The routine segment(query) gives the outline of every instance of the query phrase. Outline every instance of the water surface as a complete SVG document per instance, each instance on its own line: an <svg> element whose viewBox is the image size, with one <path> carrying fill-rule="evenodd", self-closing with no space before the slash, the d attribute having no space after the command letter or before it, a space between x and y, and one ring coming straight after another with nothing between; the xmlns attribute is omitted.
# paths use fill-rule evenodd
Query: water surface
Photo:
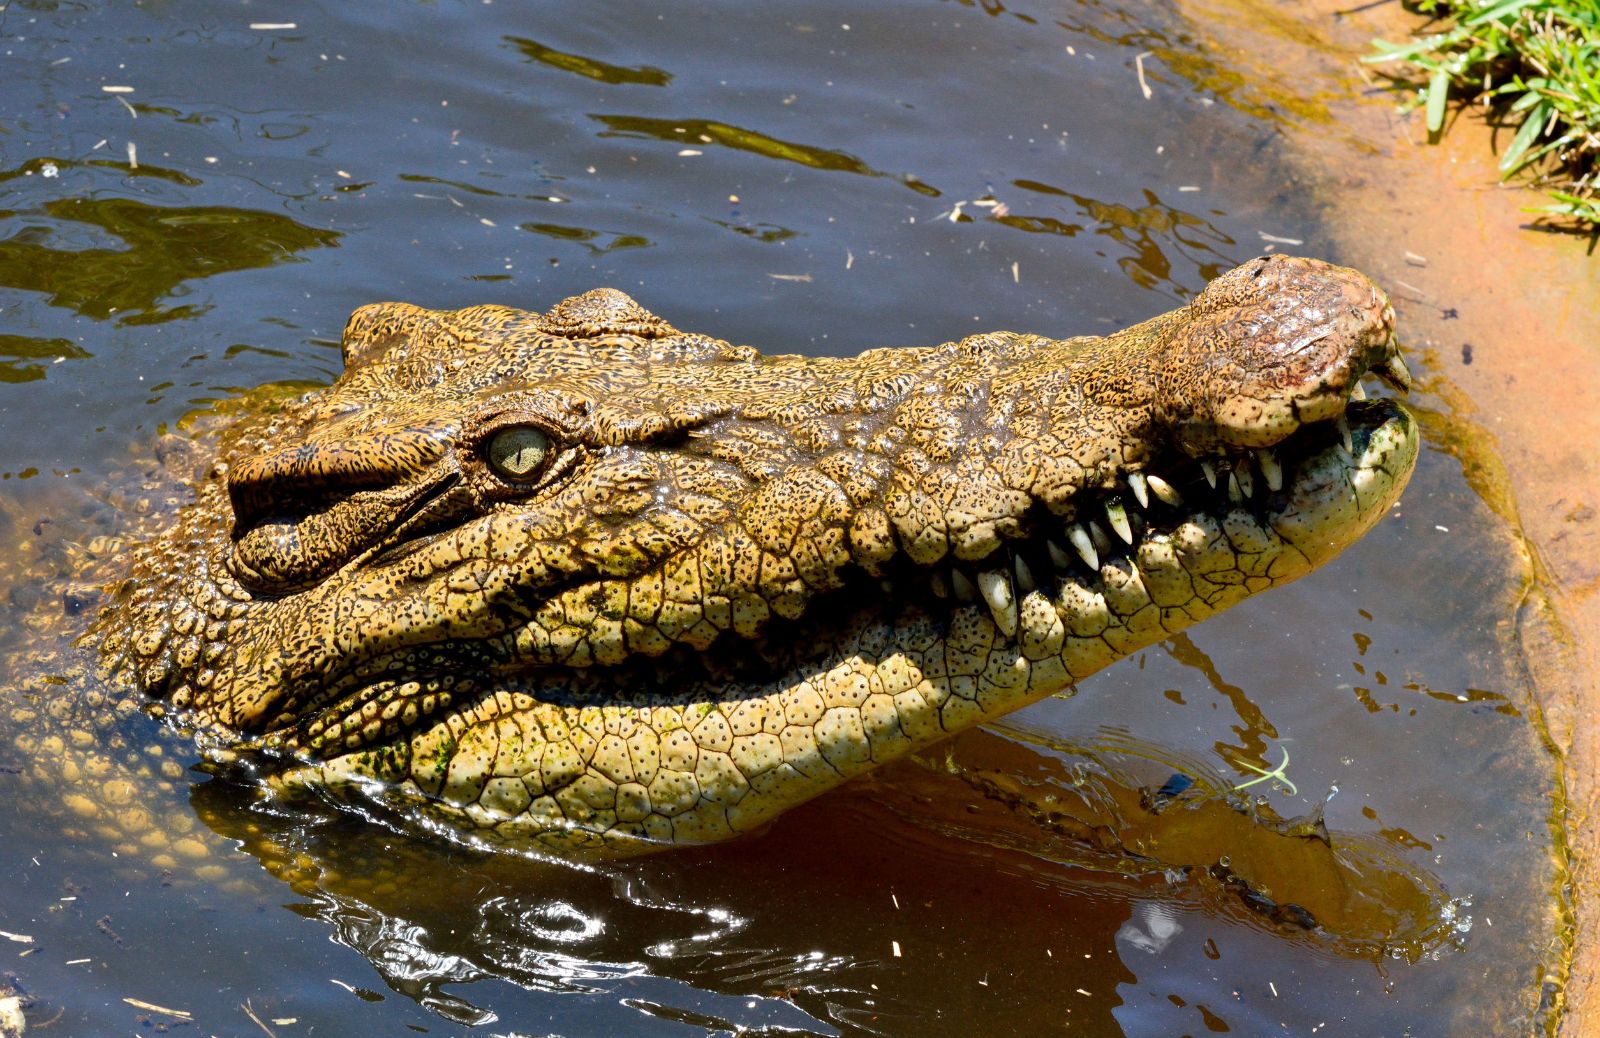
<svg viewBox="0 0 1600 1038"><path fill-rule="evenodd" d="M158 1023L215 1032L632 1035L775 1033L1178 1035L1216 1032L1440 1036L1533 1019L1554 944L1553 772L1528 709L1528 681L1509 632L1524 572L1450 451L1457 424L1442 401L1418 398L1433 443L1401 508L1335 566L1142 654L1058 699L796 811L756 838L594 870L474 855L351 820L262 812L239 790L193 772L163 804L193 826L193 855L152 866L66 824L14 750L4 760L15 807L0 817L0 930L35 938L5 971L62 1034L116 1033ZM487 302L538 308L601 283L625 289L676 325L779 352L822 354L937 342L996 327L1061 335L1104 331L1180 304L1215 274L1269 247L1338 258L1276 151L1283 101L1254 90L1176 22L1142 4L535 4L460 2L376 5L12 2L0 14L6 104L0 127L0 474L8 553L89 530L77 491L124 472L126 452L261 383L325 384L338 373L337 333L353 307L383 298L448 308ZM1217 793L1197 839L1139 804L1175 774ZM1220 792L1275 766L1289 751L1288 784L1259 783L1259 819L1221 808ZM1274 824L1319 810L1331 839L1313 847ZM1272 908L1317 905L1319 930ZM124 725L134 746L161 736L137 717ZM187 1012L194 1023L126 1003L126 997Z"/></svg>

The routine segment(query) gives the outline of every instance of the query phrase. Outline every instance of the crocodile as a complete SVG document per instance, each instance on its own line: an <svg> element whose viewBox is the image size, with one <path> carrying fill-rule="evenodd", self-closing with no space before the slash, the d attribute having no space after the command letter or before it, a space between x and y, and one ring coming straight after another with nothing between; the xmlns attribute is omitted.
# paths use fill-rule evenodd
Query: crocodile
<svg viewBox="0 0 1600 1038"><path fill-rule="evenodd" d="M342 336L343 372L333 384L243 419L221 434L190 501L165 529L130 548L86 635L106 679L147 696L147 709L192 734L217 767L240 767L269 796L311 796L473 845L535 853L616 855L735 837L857 775L1046 696L1067 693L1096 670L1333 558L1387 513L1411 475L1420 442L1413 418L1388 396L1366 397L1364 376L1408 388L1388 298L1361 273L1318 261L1270 254L1219 275L1183 307L1107 336L1060 339L998 331L935 347L873 349L851 358L778 356L676 328L620 291L599 288L535 313L496 305L441 312L394 302L358 308Z"/></svg>

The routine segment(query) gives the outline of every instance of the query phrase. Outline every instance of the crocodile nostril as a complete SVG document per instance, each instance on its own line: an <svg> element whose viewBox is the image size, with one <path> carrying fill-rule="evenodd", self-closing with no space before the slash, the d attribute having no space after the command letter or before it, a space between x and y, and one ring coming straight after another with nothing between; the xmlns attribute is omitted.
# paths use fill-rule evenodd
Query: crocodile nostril
<svg viewBox="0 0 1600 1038"><path fill-rule="evenodd" d="M434 427L409 427L328 442L307 443L236 463L226 475L236 539L258 524L273 521L291 521L326 510L355 493L400 485L428 470L447 452L458 431L453 424Z"/></svg>
<svg viewBox="0 0 1600 1038"><path fill-rule="evenodd" d="M430 428L406 428L330 442L307 443L236 463L226 474L233 517L232 569L243 584L259 592L282 594L299 590L320 580L380 542L407 514L412 502L429 487L428 477L448 451L457 429L452 425Z"/></svg>

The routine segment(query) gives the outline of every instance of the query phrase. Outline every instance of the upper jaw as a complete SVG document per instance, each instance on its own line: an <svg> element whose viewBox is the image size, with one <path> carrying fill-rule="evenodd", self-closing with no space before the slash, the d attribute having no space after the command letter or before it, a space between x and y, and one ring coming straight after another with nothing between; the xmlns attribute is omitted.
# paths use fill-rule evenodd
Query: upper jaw
<svg viewBox="0 0 1600 1038"><path fill-rule="evenodd" d="M1165 327L1154 363L1154 406L1157 418L1174 443L1195 457L1229 449L1270 447L1291 435L1300 425L1337 418L1361 379L1372 372L1403 392L1412 382L1395 338L1395 313L1386 295L1361 273L1313 260L1264 256L1217 279Z"/></svg>
<svg viewBox="0 0 1600 1038"><path fill-rule="evenodd" d="M1215 467L1216 487L1209 486L1197 460L1165 479L1149 474L1143 484L1148 506L1138 504L1137 478L1116 489L1086 495L1075 521L1037 512L1026 535L974 560L947 559L921 571L931 598L918 602L915 582L909 584L911 605L932 605L936 611L974 609L994 626L994 645L1011 642L1022 655L1034 660L1060 651L1074 680L1247 596L1298 578L1340 553L1382 518L1405 487L1419 446L1414 419L1391 400L1356 403L1350 413L1351 449L1331 423L1319 423L1280 448L1278 487L1268 486L1267 474L1238 454L1229 468ZM1062 648L1063 624L1068 635L1085 635ZM1154 602L1157 620L1137 614Z"/></svg>

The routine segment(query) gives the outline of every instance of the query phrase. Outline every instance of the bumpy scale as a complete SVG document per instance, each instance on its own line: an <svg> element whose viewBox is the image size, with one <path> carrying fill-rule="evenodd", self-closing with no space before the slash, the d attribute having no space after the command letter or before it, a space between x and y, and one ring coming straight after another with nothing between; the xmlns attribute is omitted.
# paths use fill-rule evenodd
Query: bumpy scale
<svg viewBox="0 0 1600 1038"><path fill-rule="evenodd" d="M1413 421L1389 400L1351 400L1368 371L1405 386L1388 300L1359 273L1310 260L1267 256L1220 276L1188 306L1108 337L1060 340L996 332L933 348L873 350L848 360L773 356L674 328L618 291L597 289L540 314L489 306L444 313L390 303L357 310L344 334L345 374L331 387L243 423L222 438L220 459L171 529L140 547L93 630L107 665L204 733L214 753L247 758L278 792L312 788L477 844L612 853L733 837L859 773L1042 697L1253 594L1303 575L1358 538L1399 496L1418 451Z"/></svg>

